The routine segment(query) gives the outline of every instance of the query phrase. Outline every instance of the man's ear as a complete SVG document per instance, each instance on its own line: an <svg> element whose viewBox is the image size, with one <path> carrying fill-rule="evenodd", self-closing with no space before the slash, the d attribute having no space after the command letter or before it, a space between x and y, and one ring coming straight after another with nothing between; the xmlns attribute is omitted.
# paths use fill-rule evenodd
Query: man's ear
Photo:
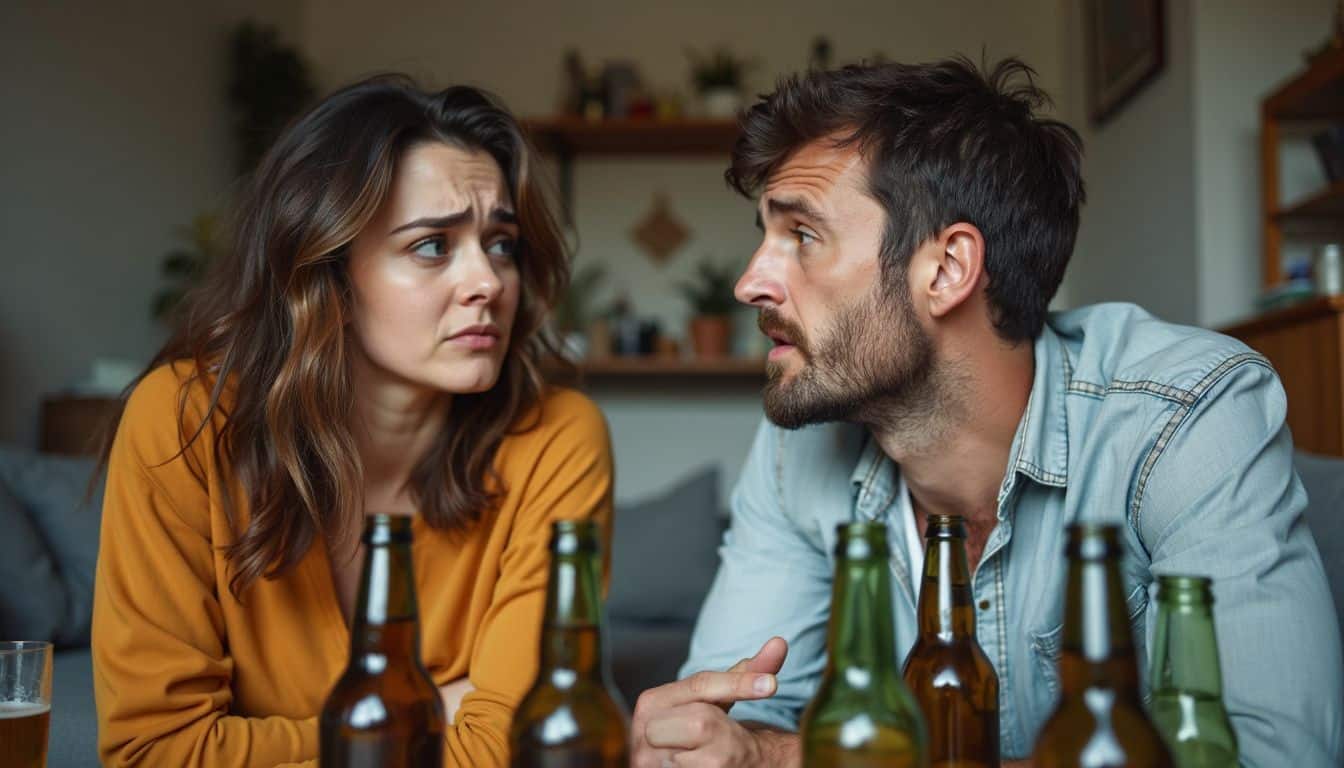
<svg viewBox="0 0 1344 768"><path fill-rule="evenodd" d="M929 243L928 257L932 259L931 269L924 272L932 277L923 288L926 294L930 315L941 318L960 306L978 290L984 273L984 239L978 228L968 223L958 222L947 227Z"/></svg>

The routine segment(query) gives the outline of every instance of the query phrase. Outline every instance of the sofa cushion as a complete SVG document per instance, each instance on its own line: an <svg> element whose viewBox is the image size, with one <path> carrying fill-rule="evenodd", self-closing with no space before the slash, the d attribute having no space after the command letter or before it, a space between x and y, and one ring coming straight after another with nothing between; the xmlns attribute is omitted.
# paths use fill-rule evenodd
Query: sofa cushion
<svg viewBox="0 0 1344 768"><path fill-rule="evenodd" d="M0 481L0 565L0 639L51 641L58 633L66 616L66 599L65 590L53 559L44 540L22 504L4 482Z"/></svg>
<svg viewBox="0 0 1344 768"><path fill-rule="evenodd" d="M1335 603L1341 634L1344 635L1344 459L1312 455L1299 452L1294 457L1294 465L1307 493L1308 501L1304 516L1321 555L1326 574Z"/></svg>
<svg viewBox="0 0 1344 768"><path fill-rule="evenodd" d="M639 503L616 505L612 551L612 575L607 607L611 617L649 621L670 620L693 622L714 577L718 564L718 548L724 522L719 513L717 466L698 471L662 494Z"/></svg>
<svg viewBox="0 0 1344 768"><path fill-rule="evenodd" d="M100 477L92 495L87 494L90 478L96 465L94 458L47 455L0 446L0 483L4 483L21 503L45 542L55 562L66 596L64 617L52 640L61 647L87 645L89 641L95 565L97 557L102 500L103 481Z"/></svg>

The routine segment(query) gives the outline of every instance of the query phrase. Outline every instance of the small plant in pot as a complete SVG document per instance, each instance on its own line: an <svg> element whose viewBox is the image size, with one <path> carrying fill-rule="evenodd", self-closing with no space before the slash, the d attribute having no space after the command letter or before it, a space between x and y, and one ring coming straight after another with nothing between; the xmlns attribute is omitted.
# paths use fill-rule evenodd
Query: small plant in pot
<svg viewBox="0 0 1344 768"><path fill-rule="evenodd" d="M697 264L695 280L679 282L678 287L694 312L689 324L689 335L696 358L720 358L728 355L732 331L731 315L738 306L733 292L737 272L732 266L717 264L708 258Z"/></svg>
<svg viewBox="0 0 1344 768"><path fill-rule="evenodd" d="M736 117L743 107L743 94L746 72L753 65L747 59L736 57L727 48L719 47L706 56L689 49L687 53L691 61L692 79L701 102L703 114L710 117L725 118Z"/></svg>

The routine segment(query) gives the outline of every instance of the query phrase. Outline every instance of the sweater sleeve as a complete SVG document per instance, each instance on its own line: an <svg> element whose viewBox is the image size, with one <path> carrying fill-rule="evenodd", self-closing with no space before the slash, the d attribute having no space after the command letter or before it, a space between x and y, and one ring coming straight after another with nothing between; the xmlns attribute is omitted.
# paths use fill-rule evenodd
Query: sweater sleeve
<svg viewBox="0 0 1344 768"><path fill-rule="evenodd" d="M210 499L204 466L212 434L206 429L192 447L179 455L178 405L181 382L171 367L154 370L139 384L127 403L109 460L96 579L92 647L101 757L105 765L252 766L307 760L318 755L316 719L248 718L230 715L232 664L215 582L215 545L211 538Z"/></svg>
<svg viewBox="0 0 1344 768"><path fill-rule="evenodd" d="M504 766L508 765L508 736L514 710L535 679L539 663L538 654L549 566L550 522L568 519L598 520L603 534L604 576L608 571L612 513L612 462L609 436L602 414L590 400L574 392L562 392L547 399L541 424L515 446L500 474L520 497L512 532L504 552L491 605L472 653L468 677L476 690L466 695L446 740L445 765L454 768Z"/></svg>

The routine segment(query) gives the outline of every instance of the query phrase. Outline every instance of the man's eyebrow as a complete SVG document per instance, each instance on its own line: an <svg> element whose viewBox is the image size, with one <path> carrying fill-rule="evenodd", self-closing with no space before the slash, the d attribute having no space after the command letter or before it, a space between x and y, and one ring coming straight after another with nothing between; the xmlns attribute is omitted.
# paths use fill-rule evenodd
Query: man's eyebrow
<svg viewBox="0 0 1344 768"><path fill-rule="evenodd" d="M390 231L389 235L396 234L405 230L418 228L441 229L448 229L461 225L472 217L472 209L468 208L460 212L434 217L422 217L403 224ZM513 211L503 208L496 208L491 211L490 218L493 222L513 224L517 223L517 216Z"/></svg>
<svg viewBox="0 0 1344 768"><path fill-rule="evenodd" d="M780 215L791 214L801 216L819 223L825 222L826 218L818 209L805 199L793 197L789 198L772 198L767 201L767 208L772 215Z"/></svg>

